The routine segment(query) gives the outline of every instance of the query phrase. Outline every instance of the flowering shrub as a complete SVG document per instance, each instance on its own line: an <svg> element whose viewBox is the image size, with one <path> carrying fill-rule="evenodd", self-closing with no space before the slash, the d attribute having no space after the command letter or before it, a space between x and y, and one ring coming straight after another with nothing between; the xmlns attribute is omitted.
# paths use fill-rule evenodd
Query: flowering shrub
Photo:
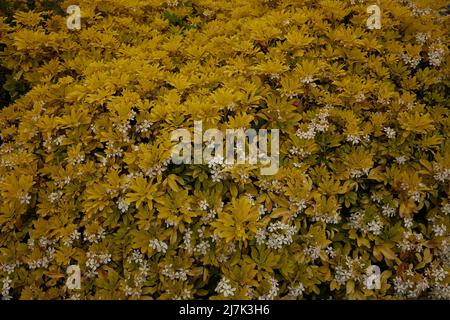
<svg viewBox="0 0 450 320"><path fill-rule="evenodd" d="M329 299L450 298L449 275L450 249L450 113L448 108L449 60L449 21L443 0L380 0L382 29L366 28L368 0L235 0L83 0L34 2L3 0L0 26L1 65L5 72L3 91L10 101L0 109L0 285L3 298L38 299L199 299ZM190 127L200 119L206 128L256 128L280 130L280 169L274 176L262 176L257 165L171 164L171 131ZM77 4L81 9L81 30L68 30L66 8ZM73 264L81 268L81 289L68 289L66 269ZM375 265L381 270L379 289L367 286L368 267Z"/></svg>

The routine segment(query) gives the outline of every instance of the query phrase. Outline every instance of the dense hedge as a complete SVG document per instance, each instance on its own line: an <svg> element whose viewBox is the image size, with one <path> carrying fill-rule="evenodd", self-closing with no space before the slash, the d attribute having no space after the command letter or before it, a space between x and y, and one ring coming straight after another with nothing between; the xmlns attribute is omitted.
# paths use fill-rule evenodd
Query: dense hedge
<svg viewBox="0 0 450 320"><path fill-rule="evenodd" d="M377 1L382 11L382 29L366 29L368 0L301 0L144 0L3 1L0 31L3 106L0 110L0 283L3 298L40 299L100 299L151 298L334 299L449 298L450 222L449 59L449 22L444 1ZM170 134L174 129L192 126L194 120L202 120L205 128L255 128L280 129L281 168L275 176L261 176L258 166L175 165L167 161L171 150ZM82 14L81 31L67 31L65 9L74 3L80 6ZM75 264L81 266L81 290L68 290L66 268ZM368 266L377 265L381 271L381 289L366 288Z"/></svg>

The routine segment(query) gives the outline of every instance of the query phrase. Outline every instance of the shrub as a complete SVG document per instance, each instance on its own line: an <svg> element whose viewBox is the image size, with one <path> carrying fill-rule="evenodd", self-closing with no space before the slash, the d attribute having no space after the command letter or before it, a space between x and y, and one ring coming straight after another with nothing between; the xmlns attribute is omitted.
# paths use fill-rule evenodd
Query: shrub
<svg viewBox="0 0 450 320"><path fill-rule="evenodd" d="M5 1L0 28L1 66L7 70L3 87L10 101L0 111L0 282L3 298L44 299L206 298L211 299L331 298L340 299L449 298L450 158L448 91L449 77L448 42L449 21L444 1L378 1L382 11L382 29L366 29L368 1L304 0L191 0L83 0L58 2L37 1L32 8L26 1ZM258 165L173 165L169 160L172 144L169 136L174 129L191 127L199 119L205 128L251 128L280 130L280 170L273 176L261 176ZM66 7L79 4L83 16L80 31L66 28ZM68 265L80 265L82 278L80 291L66 288ZM381 272L379 289L368 287L368 267L376 265Z"/></svg>

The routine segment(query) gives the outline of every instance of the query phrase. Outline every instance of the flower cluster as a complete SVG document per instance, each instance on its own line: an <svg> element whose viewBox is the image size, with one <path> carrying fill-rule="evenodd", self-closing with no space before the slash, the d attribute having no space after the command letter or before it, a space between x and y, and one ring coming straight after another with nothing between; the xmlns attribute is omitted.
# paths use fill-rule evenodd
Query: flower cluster
<svg viewBox="0 0 450 320"><path fill-rule="evenodd" d="M0 290L3 299L329 299L382 299L427 298L450 299L450 200L449 21L444 0L404 0L380 1L382 29L367 29L369 0L265 0L152 0L76 1L82 13L80 30L68 30L66 10L72 1L2 0L0 24ZM256 164L224 163L224 155L215 149L222 141L210 141L202 145L202 159L207 148L213 160L178 164L169 160L176 143L171 138L174 130L183 129L195 134L195 123L201 120L203 131L232 129L279 130L279 171L271 176L260 173L270 155L261 151ZM67 269L74 264L81 269L81 289L66 289ZM367 271L379 266L377 289L369 285L373 275ZM250 144L230 147L249 158ZM274 144L268 139L267 151Z"/></svg>
<svg viewBox="0 0 450 320"><path fill-rule="evenodd" d="M278 221L273 223L272 223L265 229L259 229L255 236L257 244L264 244L268 247L274 249L279 249L283 248L283 246L291 244L293 242L293 238L296 233L296 227Z"/></svg>

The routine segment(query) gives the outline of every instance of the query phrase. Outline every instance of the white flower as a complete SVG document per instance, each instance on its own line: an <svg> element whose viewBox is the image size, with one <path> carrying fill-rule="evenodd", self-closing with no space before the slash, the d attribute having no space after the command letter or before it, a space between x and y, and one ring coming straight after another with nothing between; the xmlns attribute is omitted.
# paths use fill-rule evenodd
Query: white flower
<svg viewBox="0 0 450 320"><path fill-rule="evenodd" d="M359 144L361 141L360 137L355 135L354 135L351 134L346 137L346 141L350 142L354 145Z"/></svg>
<svg viewBox="0 0 450 320"><path fill-rule="evenodd" d="M295 285L290 284L288 288L289 290L289 295L295 297L301 296L305 290L305 288L302 283L299 283Z"/></svg>
<svg viewBox="0 0 450 320"><path fill-rule="evenodd" d="M345 267L341 266L337 266L335 272L335 279L337 283L341 285L344 284L353 277L352 269L346 269Z"/></svg>
<svg viewBox="0 0 450 320"><path fill-rule="evenodd" d="M209 210L206 216L202 217L202 222L205 223L209 223L215 219L217 215L217 211L213 209Z"/></svg>
<svg viewBox="0 0 450 320"><path fill-rule="evenodd" d="M309 77L305 77L301 79L300 78L300 82L305 83L303 84L308 84L314 82L314 79L312 77L308 76Z"/></svg>
<svg viewBox="0 0 450 320"><path fill-rule="evenodd" d="M345 259L345 263L340 265L336 266L335 273L335 278L336 282L340 285L346 284L350 279L358 280L362 280L357 276L357 270L358 270L362 269L363 265L363 263L361 257L356 257L358 258L353 259L346 255Z"/></svg>
<svg viewBox="0 0 450 320"><path fill-rule="evenodd" d="M111 260L111 254L107 253L97 253L89 251L86 256L87 257L86 264L87 271L86 274L87 277L90 278L94 277L97 273L97 269L103 264L108 264Z"/></svg>
<svg viewBox="0 0 450 320"><path fill-rule="evenodd" d="M403 53L400 57L406 65L410 64L412 68L418 67L417 66L420 62L422 58L419 56L415 58L408 55L409 54Z"/></svg>
<svg viewBox="0 0 450 320"><path fill-rule="evenodd" d="M234 102L231 102L231 103L227 105L227 109L231 111L233 111L235 109L236 105Z"/></svg>
<svg viewBox="0 0 450 320"><path fill-rule="evenodd" d="M202 255L206 255L208 252L210 247L210 243L208 241L204 240L205 241L202 241L198 244L195 246L194 251L200 253Z"/></svg>
<svg viewBox="0 0 450 320"><path fill-rule="evenodd" d="M355 100L358 104L359 103L365 100L366 97L365 97L364 93L358 93L355 98Z"/></svg>
<svg viewBox="0 0 450 320"><path fill-rule="evenodd" d="M62 191L58 191L56 192L52 192L48 197L49 201L52 203L54 203L60 199L63 194L63 192Z"/></svg>
<svg viewBox="0 0 450 320"><path fill-rule="evenodd" d="M270 73L269 76L271 80L278 80L280 78L280 74L276 73Z"/></svg>
<svg viewBox="0 0 450 320"><path fill-rule="evenodd" d="M184 234L183 237L183 245L186 250L191 253L192 251L193 253L193 248L191 243L192 239L192 230L188 229L187 229Z"/></svg>
<svg viewBox="0 0 450 320"><path fill-rule="evenodd" d="M447 180L450 180L450 169L445 168L438 164L437 163L434 167L434 171L435 171L434 177L437 181L444 182Z"/></svg>
<svg viewBox="0 0 450 320"><path fill-rule="evenodd" d="M432 298L442 300L449 300L450 298L450 286L447 284L436 284L432 289L430 295Z"/></svg>
<svg viewBox="0 0 450 320"><path fill-rule="evenodd" d="M205 200L201 200L199 203L199 208L204 211L206 211L209 207L208 202Z"/></svg>
<svg viewBox="0 0 450 320"><path fill-rule="evenodd" d="M410 231L405 231L403 235L403 238L401 242L397 244L397 248L398 246L402 252L421 252L423 244L419 241L423 241L423 235L420 233L414 233Z"/></svg>
<svg viewBox="0 0 450 320"><path fill-rule="evenodd" d="M72 165L74 165L82 163L85 159L85 155L83 154L78 154L75 158L71 159L70 158L68 162Z"/></svg>
<svg viewBox="0 0 450 320"><path fill-rule="evenodd" d="M446 203L448 204L442 205L441 210L441 212L445 214L446 215L450 215L450 203Z"/></svg>
<svg viewBox="0 0 450 320"><path fill-rule="evenodd" d="M84 240L89 242L91 243L95 243L95 244L99 243L99 241L104 239L106 234L105 235L105 230L101 227L99 227L99 228L95 234L91 234L87 231L85 229L84 234Z"/></svg>
<svg viewBox="0 0 450 320"><path fill-rule="evenodd" d="M378 216L377 216L371 220L367 223L366 224L365 212L361 210L355 212L350 215L349 222L349 226L354 229L359 230L365 233L370 232L375 235L379 235L383 229L383 224L380 217Z"/></svg>
<svg viewBox="0 0 450 320"><path fill-rule="evenodd" d="M261 228L259 228L256 233L255 236L256 241L258 245L261 245L265 243L267 237L267 233L265 229Z"/></svg>
<svg viewBox="0 0 450 320"><path fill-rule="evenodd" d="M189 270L187 269L181 268L174 270L172 264L168 264L170 265L165 265L163 270L162 271L162 275L163 275L170 278L172 280L177 280L186 281L188 277L188 274Z"/></svg>
<svg viewBox="0 0 450 320"><path fill-rule="evenodd" d="M253 206L255 205L255 200L253 195L249 193L246 193L245 195L248 199L249 203Z"/></svg>
<svg viewBox="0 0 450 320"><path fill-rule="evenodd" d="M260 204L258 208L258 213L259 215L258 220L265 215L267 210L266 209L264 205L262 204Z"/></svg>
<svg viewBox="0 0 450 320"><path fill-rule="evenodd" d="M394 216L396 212L396 208L395 207L391 207L389 204L382 206L382 214L387 217L392 217Z"/></svg>
<svg viewBox="0 0 450 320"><path fill-rule="evenodd" d="M50 244L51 242L47 239L49 238L44 237L40 237L39 240L39 246L42 248L47 248Z"/></svg>
<svg viewBox="0 0 450 320"><path fill-rule="evenodd" d="M133 251L129 257L127 258L127 262L130 263L134 262L135 263L140 264L144 262L144 257L142 253L138 250L133 250Z"/></svg>
<svg viewBox="0 0 450 320"><path fill-rule="evenodd" d="M141 133L145 133L148 132L151 127L153 123L145 119L143 122L138 125L137 126L137 132Z"/></svg>
<svg viewBox="0 0 450 320"><path fill-rule="evenodd" d="M371 197L372 201L377 203L381 203L383 199L381 195L376 194L372 194Z"/></svg>
<svg viewBox="0 0 450 320"><path fill-rule="evenodd" d="M78 230L74 230L69 236L68 238L63 241L63 244L68 247L72 246L73 242L73 241L78 240L81 238L81 234Z"/></svg>
<svg viewBox="0 0 450 320"><path fill-rule="evenodd" d="M434 44L428 53L429 63L432 66L439 67L441 64L445 55L445 52L443 48L439 46L435 45Z"/></svg>
<svg viewBox="0 0 450 320"><path fill-rule="evenodd" d="M316 134L316 133L313 128L310 127L308 130L309 131L302 131L299 129L296 133L297 136L302 139L314 139Z"/></svg>
<svg viewBox="0 0 450 320"><path fill-rule="evenodd" d="M192 293L190 289L184 288L182 292L178 296L178 294L173 297L174 300L187 300L192 299Z"/></svg>
<svg viewBox="0 0 450 320"><path fill-rule="evenodd" d="M308 257L313 261L319 258L320 257L321 247L319 246L314 246L310 245L303 249L303 251L304 255Z"/></svg>
<svg viewBox="0 0 450 320"><path fill-rule="evenodd" d="M118 207L119 210L123 213L124 213L128 210L129 206L129 203L125 201L127 200L124 198L120 198L117 203Z"/></svg>
<svg viewBox="0 0 450 320"><path fill-rule="evenodd" d="M389 127L384 127L384 132L385 132L387 137L389 138L387 139L394 139L396 136L396 131L393 129Z"/></svg>
<svg viewBox="0 0 450 320"><path fill-rule="evenodd" d="M266 244L268 248L275 249L281 249L283 246L291 244L293 241L293 237L296 232L296 227L285 224L278 221L270 224L267 230L261 229L257 230L257 232L255 236L257 243L262 244L262 243Z"/></svg>
<svg viewBox="0 0 450 320"><path fill-rule="evenodd" d="M447 273L447 272L444 268L440 267L431 267L431 268L427 270L426 274L428 274L432 277L434 282L437 283L443 282L445 280Z"/></svg>
<svg viewBox="0 0 450 320"><path fill-rule="evenodd" d="M299 129L297 130L296 134L299 138L304 139L314 139L316 134L316 132L324 132L328 130L329 126L328 118L329 114L329 110L330 111L332 107L327 105L326 107L322 109L314 119L308 125L308 129L307 131L303 131Z"/></svg>
<svg viewBox="0 0 450 320"><path fill-rule="evenodd" d="M408 159L406 156L400 156L396 158L395 160L399 165L400 163L400 165L405 163Z"/></svg>
<svg viewBox="0 0 450 320"><path fill-rule="evenodd" d="M76 294L72 294L68 299L69 300L79 300L81 299L81 295L78 293L74 293Z"/></svg>
<svg viewBox="0 0 450 320"><path fill-rule="evenodd" d="M146 169L145 174L147 176L151 178L162 174L166 169L167 163L169 162L165 161L161 162L163 163L158 163Z"/></svg>
<svg viewBox="0 0 450 320"><path fill-rule="evenodd" d="M31 195L30 195L27 193L22 193L19 197L19 202L22 204L30 204L31 199Z"/></svg>
<svg viewBox="0 0 450 320"><path fill-rule="evenodd" d="M445 236L447 229L447 227L443 224L434 224L432 227L432 229L435 235L438 236Z"/></svg>
<svg viewBox="0 0 450 320"><path fill-rule="evenodd" d="M412 200L418 203L420 203L421 197L421 195L419 191L411 191L409 192L408 193L408 194Z"/></svg>
<svg viewBox="0 0 450 320"><path fill-rule="evenodd" d="M261 295L259 298L258 296L258 300L273 300L278 294L279 289L279 285L275 278L270 278L270 280L269 281L271 286L270 287L269 292L265 295Z"/></svg>
<svg viewBox="0 0 450 320"><path fill-rule="evenodd" d="M426 43L426 41L430 38L430 34L428 32L426 33L417 33L416 36L416 41L420 44L422 45Z"/></svg>
<svg viewBox="0 0 450 320"><path fill-rule="evenodd" d="M8 300L12 298L13 297L9 296L9 292L11 288L10 285L12 281L9 277L7 277L3 279L2 284L3 284L2 289L2 293L1 293L3 301L4 300Z"/></svg>
<svg viewBox="0 0 450 320"><path fill-rule="evenodd" d="M289 151L289 153L293 155L297 155L299 152L297 147L293 146L292 146Z"/></svg>
<svg viewBox="0 0 450 320"><path fill-rule="evenodd" d="M360 178L365 175L368 175L370 171L370 168L356 169L352 168L351 170L350 168L350 178Z"/></svg>
<svg viewBox="0 0 450 320"><path fill-rule="evenodd" d="M236 288L232 287L230 282L231 281L224 277L222 277L215 290L217 293L221 294L225 297L230 297L234 295L236 290Z"/></svg>
<svg viewBox="0 0 450 320"><path fill-rule="evenodd" d="M289 202L290 206L293 206L295 210L294 218L298 216L301 213L307 208L307 204L306 206L307 201L305 199L302 199L298 200L293 200Z"/></svg>
<svg viewBox="0 0 450 320"><path fill-rule="evenodd" d="M381 221L378 219L377 219L370 221L368 224L368 231L372 232L375 235L379 235L383 229L383 225Z"/></svg>
<svg viewBox="0 0 450 320"><path fill-rule="evenodd" d="M175 7L178 6L179 2L178 0L168 0L167 3L167 5L171 7Z"/></svg>
<svg viewBox="0 0 450 320"><path fill-rule="evenodd" d="M406 228L411 228L413 225L413 219L408 217L405 217L404 220L404 224Z"/></svg>
<svg viewBox="0 0 450 320"><path fill-rule="evenodd" d="M156 251L160 253L166 253L167 249L168 249L168 245L163 241L161 241L157 239L153 239L149 240L149 247Z"/></svg>

